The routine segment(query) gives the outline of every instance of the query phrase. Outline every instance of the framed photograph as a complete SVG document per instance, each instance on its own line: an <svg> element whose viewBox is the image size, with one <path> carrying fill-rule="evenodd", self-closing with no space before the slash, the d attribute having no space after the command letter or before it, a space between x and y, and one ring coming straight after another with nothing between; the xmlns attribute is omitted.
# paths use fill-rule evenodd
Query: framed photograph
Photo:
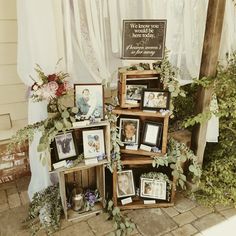
<svg viewBox="0 0 236 236"><path fill-rule="evenodd" d="M169 109L170 96L170 92L161 90L151 89L144 89L142 93L142 109L145 110L156 110L165 109Z"/></svg>
<svg viewBox="0 0 236 236"><path fill-rule="evenodd" d="M103 129L99 129L97 130L86 130L82 131L83 140L84 156L86 158L95 158L105 154L104 136L104 132Z"/></svg>
<svg viewBox="0 0 236 236"><path fill-rule="evenodd" d="M141 143L149 146L156 147L160 147L161 143L162 133L163 128L163 124L155 122L150 121L146 121L144 124L143 128L143 132L142 139Z"/></svg>
<svg viewBox="0 0 236 236"><path fill-rule="evenodd" d="M125 144L138 144L139 136L139 123L140 123L139 119L121 118L120 117L119 134L120 140Z"/></svg>
<svg viewBox="0 0 236 236"><path fill-rule="evenodd" d="M59 134L55 137L54 144L56 156L56 160L57 162L65 159L71 159L76 158L77 154L78 154L77 147L75 143L75 140L74 135L72 132L69 132L65 133Z"/></svg>
<svg viewBox="0 0 236 236"><path fill-rule="evenodd" d="M117 172L117 197L119 198L131 196L135 195L135 190L134 185L133 174L132 170L127 170L123 171Z"/></svg>
<svg viewBox="0 0 236 236"><path fill-rule="evenodd" d="M103 86L100 84L76 84L74 85L75 95L75 106L78 107L79 111L76 117L79 120L87 120L91 118L92 117L100 119L104 119L104 99Z"/></svg>
<svg viewBox="0 0 236 236"><path fill-rule="evenodd" d="M145 198L149 198L162 200L166 200L167 192L166 194L167 186L166 181L162 180L158 180L149 178L140 178L140 196Z"/></svg>
<svg viewBox="0 0 236 236"><path fill-rule="evenodd" d="M146 85L136 84L128 84L130 85L126 85L126 103L129 103L129 101L135 101L140 102L141 100L142 95L142 91L143 89L147 89L148 87L148 85L144 84Z"/></svg>

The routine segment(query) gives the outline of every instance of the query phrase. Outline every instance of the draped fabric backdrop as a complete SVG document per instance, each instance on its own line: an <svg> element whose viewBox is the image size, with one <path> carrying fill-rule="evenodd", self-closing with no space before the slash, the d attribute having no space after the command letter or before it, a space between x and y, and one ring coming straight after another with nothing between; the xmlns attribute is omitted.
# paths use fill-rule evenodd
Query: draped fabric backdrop
<svg viewBox="0 0 236 236"><path fill-rule="evenodd" d="M205 27L208 0L112 0L33 0L29 1L17 0L18 22L18 70L21 80L30 87L34 82L28 77L35 74L33 69L36 62L48 73L53 73L57 60L63 56L64 64L61 63L61 68L70 74L74 83L100 83L105 81L115 85L116 73L119 66L130 64L129 60L121 60L122 30L122 19L167 19L166 48L170 50L169 59L173 65L179 67L181 71L179 79L182 84L191 83L191 78L198 77ZM39 161L39 154L36 149L40 134L36 134L34 142L30 146L30 160L32 175L29 191L29 196L47 186L51 183L46 166L44 168ZM236 48L235 34L236 30L236 16L232 1L227 0L225 19L219 59L222 59L225 52ZM29 100L29 124L47 118L45 103L33 103ZM217 132L218 119L208 133L212 140L217 140Z"/></svg>

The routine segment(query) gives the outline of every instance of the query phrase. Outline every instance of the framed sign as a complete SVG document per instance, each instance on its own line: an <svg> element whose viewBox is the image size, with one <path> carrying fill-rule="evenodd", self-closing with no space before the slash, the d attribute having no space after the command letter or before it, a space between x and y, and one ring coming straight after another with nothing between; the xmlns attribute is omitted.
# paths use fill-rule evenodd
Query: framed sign
<svg viewBox="0 0 236 236"><path fill-rule="evenodd" d="M138 59L163 60L165 51L165 46L166 28L167 20L123 20L123 33L122 56L123 59Z"/></svg>

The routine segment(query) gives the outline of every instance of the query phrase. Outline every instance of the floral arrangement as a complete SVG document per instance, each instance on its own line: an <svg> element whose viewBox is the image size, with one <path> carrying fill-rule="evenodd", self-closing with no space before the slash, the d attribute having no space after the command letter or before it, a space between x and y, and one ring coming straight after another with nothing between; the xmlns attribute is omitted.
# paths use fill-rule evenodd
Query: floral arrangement
<svg viewBox="0 0 236 236"><path fill-rule="evenodd" d="M34 83L31 87L31 97L34 101L38 102L39 101L45 100L49 102L52 100L67 94L68 90L72 89L72 87L68 80L70 74L59 71L61 72L59 72L47 75L43 72L42 68L37 64L35 70L37 74L37 80L36 80L31 76L30 76Z"/></svg>
<svg viewBox="0 0 236 236"><path fill-rule="evenodd" d="M90 210L94 207L95 203L99 201L100 200L101 200L99 192L96 188L96 190L93 190L87 189L84 195L85 201L86 199L85 204L85 210L88 211Z"/></svg>

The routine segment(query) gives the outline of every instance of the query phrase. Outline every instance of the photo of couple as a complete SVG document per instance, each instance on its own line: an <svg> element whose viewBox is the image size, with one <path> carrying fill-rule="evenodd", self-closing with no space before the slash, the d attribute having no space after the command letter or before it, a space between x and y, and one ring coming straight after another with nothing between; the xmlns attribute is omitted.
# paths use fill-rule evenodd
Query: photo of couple
<svg viewBox="0 0 236 236"><path fill-rule="evenodd" d="M144 91L143 107L146 108L153 108L164 109L168 109L168 93L164 92L146 91Z"/></svg>

